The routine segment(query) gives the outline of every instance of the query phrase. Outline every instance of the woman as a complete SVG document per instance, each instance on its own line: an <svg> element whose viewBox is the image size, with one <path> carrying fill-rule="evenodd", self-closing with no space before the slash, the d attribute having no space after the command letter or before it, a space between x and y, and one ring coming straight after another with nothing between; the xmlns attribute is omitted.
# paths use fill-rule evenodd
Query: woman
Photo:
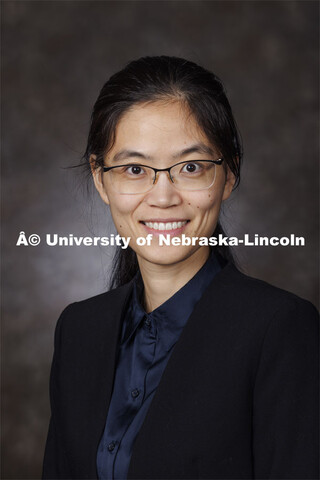
<svg viewBox="0 0 320 480"><path fill-rule="evenodd" d="M218 222L221 203L228 198L239 181L241 154L239 137L231 109L221 84L216 76L195 64L178 57L141 57L110 78L103 88L94 107L85 157L96 187L103 201L109 206L118 234L130 238L130 248L117 254L111 291L67 306L57 322L50 386L52 412L44 460L43 478L68 479L162 479L317 478L317 313L310 303L296 296L244 275L238 271L228 250L198 243L187 245L161 244L160 238L214 237L222 231ZM141 238L148 239L149 245L140 245Z"/></svg>

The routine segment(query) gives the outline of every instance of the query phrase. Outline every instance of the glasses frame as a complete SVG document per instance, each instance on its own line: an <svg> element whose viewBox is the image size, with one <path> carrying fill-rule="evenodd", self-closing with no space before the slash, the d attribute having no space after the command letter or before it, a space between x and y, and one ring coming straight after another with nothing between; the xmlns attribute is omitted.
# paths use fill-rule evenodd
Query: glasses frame
<svg viewBox="0 0 320 480"><path fill-rule="evenodd" d="M126 167L131 167L136 166L143 167L154 170L154 175L153 182L149 190L139 193L128 193L125 195L132 195L146 193L150 191L157 180L157 172L167 172L170 180L177 190L184 191L193 191L204 190L209 188L214 184L215 177L211 185L202 189L190 190L183 189L179 189L179 187L176 187L173 177L171 175L171 169L179 165L183 164L201 162L205 162L212 163L216 165L221 165L224 159L223 157L216 160L199 160L182 161L175 164L170 167L161 169L155 168L151 166L138 163L131 163L113 166L109 167L103 166L103 173L107 172L117 168Z"/></svg>

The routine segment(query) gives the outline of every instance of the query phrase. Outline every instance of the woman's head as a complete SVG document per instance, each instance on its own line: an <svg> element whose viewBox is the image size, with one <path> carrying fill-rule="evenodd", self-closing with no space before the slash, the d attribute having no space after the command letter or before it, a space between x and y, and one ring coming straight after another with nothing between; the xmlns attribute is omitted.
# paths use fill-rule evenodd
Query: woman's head
<svg viewBox="0 0 320 480"><path fill-rule="evenodd" d="M191 62L173 57L146 57L130 63L126 68L111 77L102 89L94 107L85 157L92 170L96 186L103 200L110 205L112 216L119 233L134 239L160 229L155 223L165 223L159 227L176 236L184 233L188 236L211 236L220 228L217 224L221 201L228 197L232 189L239 181L241 154L240 140L230 106L220 82L215 75ZM201 165L215 167L208 172L216 172L208 184L199 189L191 190L183 184L180 190L167 172L158 172L155 184L146 192L136 192L120 189L114 182L120 168L103 173L103 166L110 167L118 165L137 163L160 169L166 169L181 161L216 160L223 158L222 164L216 166L209 162ZM203 250L199 245L191 247L159 247L157 240L150 247L137 247L135 243L131 243L140 260L167 264L180 261L191 255L200 255ZM113 286L130 279L137 269L137 261L132 249L121 251L117 258ZM199 167L181 165L182 172ZM125 277L120 271L125 270Z"/></svg>
<svg viewBox="0 0 320 480"><path fill-rule="evenodd" d="M239 183L242 152L240 138L232 112L222 84L216 75L192 62L176 57L158 56L156 57L143 57L130 63L123 69L112 76L103 87L94 106L91 118L91 125L85 155L89 167L90 158L92 154L96 156L95 167L99 168L103 165L105 156L113 144L117 125L122 115L135 105L158 101L179 101L187 106L208 139L220 152L235 178L235 186Z"/></svg>

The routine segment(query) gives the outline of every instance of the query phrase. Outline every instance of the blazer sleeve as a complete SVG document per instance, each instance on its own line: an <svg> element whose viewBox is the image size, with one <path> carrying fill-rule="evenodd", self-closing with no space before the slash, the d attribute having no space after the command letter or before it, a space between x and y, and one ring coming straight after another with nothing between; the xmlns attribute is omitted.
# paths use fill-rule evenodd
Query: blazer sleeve
<svg viewBox="0 0 320 480"><path fill-rule="evenodd" d="M60 396L59 388L60 366L60 354L62 330L63 323L72 305L68 305L61 314L56 325L54 339L54 351L50 375L50 398L51 414L45 450L44 456L42 478L45 479L70 479L71 477L69 472L66 458L66 454L63 448L63 442L60 437L60 433L57 427L59 415L59 403L58 399Z"/></svg>
<svg viewBox="0 0 320 480"><path fill-rule="evenodd" d="M255 381L253 407L253 435L254 479L319 479L319 415L318 399L319 365L319 318L316 310L311 303L296 297L291 303L281 307L269 324L264 339Z"/></svg>

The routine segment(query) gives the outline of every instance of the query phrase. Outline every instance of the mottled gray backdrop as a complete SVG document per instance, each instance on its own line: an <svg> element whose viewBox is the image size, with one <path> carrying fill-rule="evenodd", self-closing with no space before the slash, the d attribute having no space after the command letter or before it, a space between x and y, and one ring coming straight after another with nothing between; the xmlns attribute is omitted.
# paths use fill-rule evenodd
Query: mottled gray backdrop
<svg viewBox="0 0 320 480"><path fill-rule="evenodd" d="M2 387L3 479L39 479L49 416L48 377L53 348L53 332L58 315L68 303L100 293L106 289L112 248L86 247L48 247L43 242L37 247L15 246L20 231L42 235L49 233L88 235L112 232L109 214L95 194L87 193L80 172L63 168L78 163L85 147L91 108L105 79L132 59L146 55L166 54L186 57L214 71L224 82L244 140L244 164L242 184L225 208L225 222L228 232L234 234L287 235L292 233L306 237L306 247L249 248L237 250L239 261L245 271L317 303L318 138L318 2L304 1L2 1L2 96L3 157L2 177L3 223L2 236L3 362Z"/></svg>

